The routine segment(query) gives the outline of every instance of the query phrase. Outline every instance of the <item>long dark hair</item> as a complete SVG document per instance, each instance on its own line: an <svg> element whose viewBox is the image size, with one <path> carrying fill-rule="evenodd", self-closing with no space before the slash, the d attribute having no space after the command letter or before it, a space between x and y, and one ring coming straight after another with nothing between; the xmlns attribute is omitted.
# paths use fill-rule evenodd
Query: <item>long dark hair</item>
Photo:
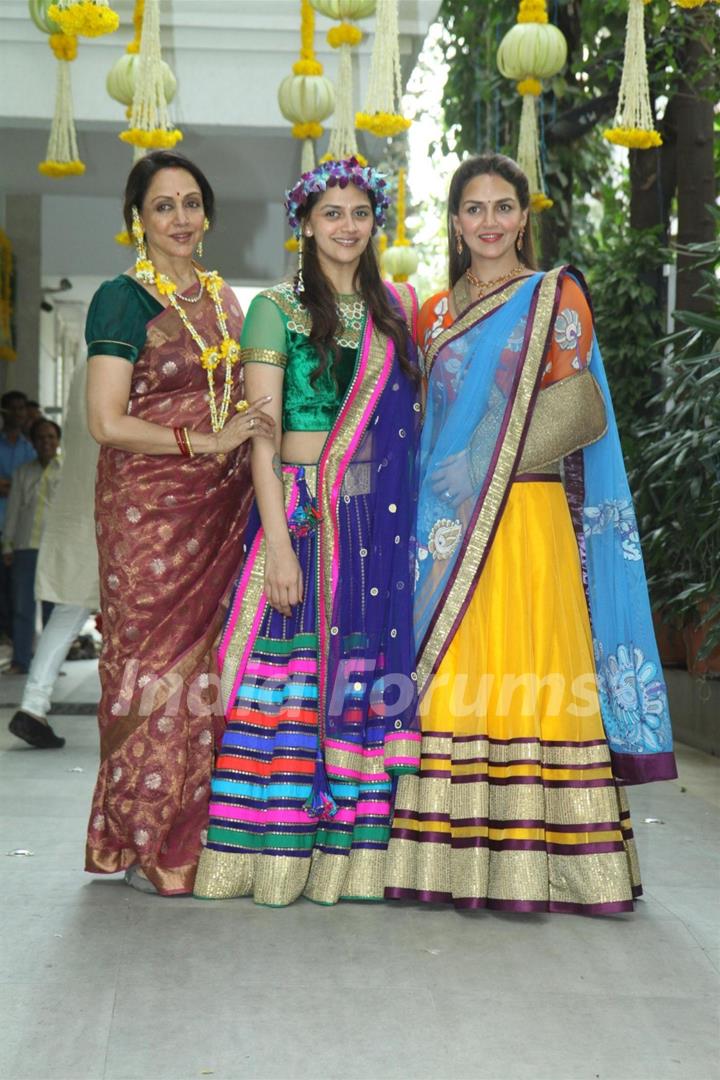
<svg viewBox="0 0 720 1080"><path fill-rule="evenodd" d="M304 291L299 295L302 304L311 316L310 343L316 347L320 360L310 377L313 385L331 363L334 368L339 356L338 347L334 340L339 328L339 317L336 294L320 266L314 237L306 237L303 232L301 242L303 246L303 271ZM374 325L393 341L401 368L414 381L419 377L417 368L409 362L407 345L408 326L392 303L381 277L373 244L371 240L360 257L354 283L365 302ZM320 196L319 192L310 196L300 215L302 227ZM371 203L374 215L375 205L372 192L366 192ZM297 274L294 281L297 287Z"/></svg>
<svg viewBox="0 0 720 1080"><path fill-rule="evenodd" d="M183 169L192 175L198 186L201 193L205 215L212 226L215 215L215 198L213 190L205 175L198 166L183 155L170 150L155 150L150 152L136 162L127 178L124 196L123 214L128 233L132 228L132 207L136 206L140 212L150 184L157 173L165 169L172 168Z"/></svg>
<svg viewBox="0 0 720 1080"><path fill-rule="evenodd" d="M461 253L457 252L454 227L452 217L458 215L464 190L469 181L480 175L498 175L513 186L522 210L527 210L530 204L530 195L528 178L513 159L501 154L487 152L463 161L455 172L451 181L448 198L448 214L449 278L451 289L470 266L471 258L467 245L463 243ZM520 260L530 269L537 269L530 219L528 218L521 249L517 253Z"/></svg>

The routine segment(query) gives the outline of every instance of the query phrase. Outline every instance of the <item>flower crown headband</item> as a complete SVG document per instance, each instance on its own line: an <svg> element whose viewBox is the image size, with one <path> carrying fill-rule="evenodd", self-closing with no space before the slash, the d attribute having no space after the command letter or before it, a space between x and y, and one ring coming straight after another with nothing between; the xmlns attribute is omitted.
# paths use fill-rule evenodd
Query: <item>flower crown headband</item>
<svg viewBox="0 0 720 1080"><path fill-rule="evenodd" d="M351 183L361 190L371 193L374 200L375 227L380 228L385 224L385 212L391 201L386 192L387 183L385 177L370 166L362 167L355 157L344 160L332 160L323 162L313 170L302 175L294 187L286 192L285 207L289 224L299 238L300 232L300 212L311 195L323 193L330 187L338 186L344 188Z"/></svg>

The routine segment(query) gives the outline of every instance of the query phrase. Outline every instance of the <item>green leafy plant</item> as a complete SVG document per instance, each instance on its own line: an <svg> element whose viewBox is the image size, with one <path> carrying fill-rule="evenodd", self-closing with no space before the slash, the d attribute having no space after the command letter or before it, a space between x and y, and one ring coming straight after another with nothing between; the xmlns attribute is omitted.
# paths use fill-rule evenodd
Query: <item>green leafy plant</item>
<svg viewBox="0 0 720 1080"><path fill-rule="evenodd" d="M714 270L718 260L718 244L693 244L688 252L703 264L704 295L712 301L711 314L675 311L675 319L680 328L660 341L654 367L663 387L650 402L661 410L657 417L638 432L643 474L639 502L645 545L645 555L654 606L682 624L700 624L707 632L700 654L701 659L720 645L720 284Z"/></svg>

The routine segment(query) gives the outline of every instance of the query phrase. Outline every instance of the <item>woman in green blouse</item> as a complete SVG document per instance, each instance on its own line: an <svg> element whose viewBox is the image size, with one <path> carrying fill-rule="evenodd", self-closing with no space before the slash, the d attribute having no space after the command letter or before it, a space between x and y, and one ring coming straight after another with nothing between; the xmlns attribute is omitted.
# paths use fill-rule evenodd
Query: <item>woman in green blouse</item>
<svg viewBox="0 0 720 1080"><path fill-rule="evenodd" d="M235 413L243 388L234 371L243 316L231 288L193 262L193 252L214 215L214 197L206 177L192 162L174 153L158 150L140 159L128 176L124 216L139 249L135 267L102 285L92 300L87 320L89 428L101 447L96 482L96 516L103 629L100 707L101 764L90 817L86 869L104 874L125 870L129 885L165 895L191 893L207 811L214 738L221 720L214 706L212 650L221 623L220 604L240 561L251 488L247 455L241 447L250 438L272 436L273 421L260 410L262 403Z"/></svg>
<svg viewBox="0 0 720 1080"><path fill-rule="evenodd" d="M277 436L253 443L252 468L256 498L246 537L247 553L220 645L221 689L227 725L213 775L208 840L198 868L194 894L206 898L252 895L256 903L281 907L303 894L319 903L382 898L390 815L391 775L414 768L419 747L415 703L412 591L415 456L420 417L419 384L411 332L416 303L412 288L395 289L381 281L371 238L387 207L384 177L352 160L324 163L301 177L285 202L290 222L300 238L301 265L295 280L278 284L253 299L243 331L241 354L249 396L269 397Z"/></svg>

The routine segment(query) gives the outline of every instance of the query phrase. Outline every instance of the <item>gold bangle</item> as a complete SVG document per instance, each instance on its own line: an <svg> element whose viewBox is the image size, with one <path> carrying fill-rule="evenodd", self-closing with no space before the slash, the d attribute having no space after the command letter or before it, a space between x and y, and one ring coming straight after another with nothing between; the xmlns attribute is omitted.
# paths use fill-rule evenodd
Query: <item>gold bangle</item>
<svg viewBox="0 0 720 1080"><path fill-rule="evenodd" d="M190 457L195 456L187 427L184 427L182 430L184 438L188 451Z"/></svg>
<svg viewBox="0 0 720 1080"><path fill-rule="evenodd" d="M249 402L243 399L235 404L235 409L238 413L242 414L246 412L250 407Z"/></svg>

